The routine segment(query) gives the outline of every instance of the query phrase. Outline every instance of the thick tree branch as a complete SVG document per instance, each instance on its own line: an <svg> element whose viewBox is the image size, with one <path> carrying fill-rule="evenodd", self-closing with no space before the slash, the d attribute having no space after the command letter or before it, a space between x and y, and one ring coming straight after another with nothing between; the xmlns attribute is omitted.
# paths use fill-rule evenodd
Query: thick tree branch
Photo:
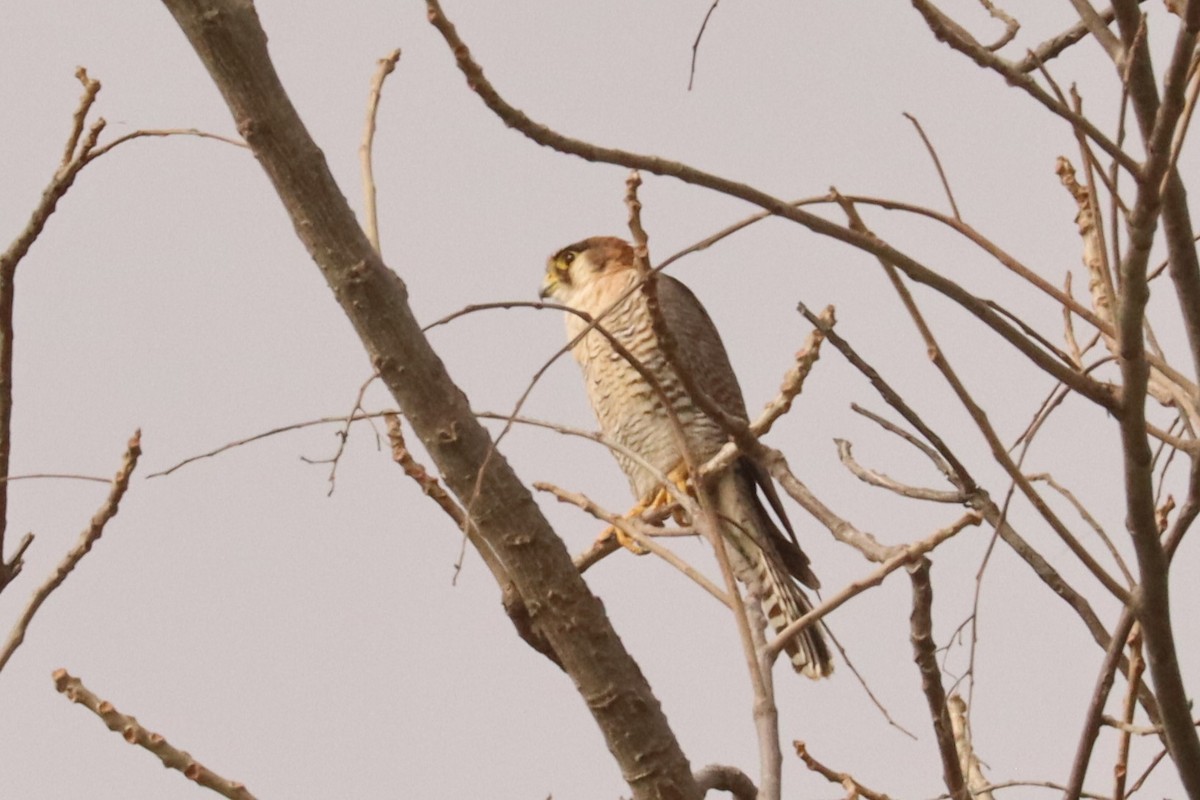
<svg viewBox="0 0 1200 800"><path fill-rule="evenodd" d="M359 226L318 149L284 91L267 53L266 37L249 0L163 0L219 87L238 127L273 184L303 242L360 337L375 367L450 488L468 510L479 535L505 566L535 626L552 647L588 705L636 798L699 798L699 792L686 759L641 671L622 645L597 599L591 594L525 486L500 455L420 329L409 305L405 283L384 265Z"/></svg>

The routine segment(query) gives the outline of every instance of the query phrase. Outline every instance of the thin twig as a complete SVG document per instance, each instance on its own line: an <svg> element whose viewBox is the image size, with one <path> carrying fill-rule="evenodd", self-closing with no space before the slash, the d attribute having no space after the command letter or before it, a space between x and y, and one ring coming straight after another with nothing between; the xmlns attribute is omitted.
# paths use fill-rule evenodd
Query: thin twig
<svg viewBox="0 0 1200 800"><path fill-rule="evenodd" d="M379 378L378 372L374 372L360 387L356 395L354 404L349 414L345 416L342 428L336 433L338 444L333 456L327 459L312 459L301 457L304 462L312 464L330 463L330 471L327 479L329 486L326 496L332 496L335 490L337 469L348 443L351 427L354 422L364 419L371 421L376 415L367 412L362 406L364 396L371 384Z"/></svg>
<svg viewBox="0 0 1200 800"><path fill-rule="evenodd" d="M107 484L111 482L110 478L69 473L29 473L27 474L9 476L0 480L10 482L22 480L57 479L74 480Z"/></svg>
<svg viewBox="0 0 1200 800"><path fill-rule="evenodd" d="M990 0L979 0L980 4L988 11L990 16L1002 22L1005 26L1005 31L997 41L987 46L988 50L995 52L1001 49L1015 38L1020 29L1020 25L1018 21L1002 9L998 7Z"/></svg>
<svg viewBox="0 0 1200 800"><path fill-rule="evenodd" d="M1121 655L1135 621L1134 613L1126 607L1114 629L1094 687L1092 697L1084 717L1083 728L1064 794L1064 800L1077 800L1081 795L1083 785L1101 724L1104 709L1114 681L1114 677L1121 664Z"/></svg>
<svg viewBox="0 0 1200 800"><path fill-rule="evenodd" d="M732 608L732 604L727 594L714 584L705 576L672 551L662 546L632 521L604 509L584 495L566 490L546 482L534 482L533 488L551 494L560 501L577 507L594 517L622 531L644 548L674 567L727 607Z"/></svg>
<svg viewBox="0 0 1200 800"><path fill-rule="evenodd" d="M381 253L381 249L377 213L377 197L372 158L378 108L381 98L383 85L386 79L395 69L402 52L397 48L385 57L378 60L376 71L371 82L362 141L359 150L364 197L364 228L368 238L377 253Z"/></svg>
<svg viewBox="0 0 1200 800"><path fill-rule="evenodd" d="M370 414L356 414L348 418L344 415L324 417L280 426L246 437L229 442L211 450L188 457L163 470L149 474L146 478L153 478L167 476L186 466L196 462L214 457L230 450L280 434L321 425L352 422L383 417L392 412L383 411Z"/></svg>
<svg viewBox="0 0 1200 800"><path fill-rule="evenodd" d="M962 219L951 188L936 150L925 133L921 124L917 118L908 112L903 112L903 116L912 123L925 146L932 160L952 210L955 219L961 223Z"/></svg>
<svg viewBox="0 0 1200 800"><path fill-rule="evenodd" d="M60 163L60 171L64 171L77 158L76 149L85 126L87 117L101 88L101 83L97 80L90 78L85 67L79 66L76 71L75 76L83 86L84 90L73 117L72 129L67 141Z"/></svg>
<svg viewBox="0 0 1200 800"><path fill-rule="evenodd" d="M231 800L254 800L254 795L241 783L224 778L197 761L188 753L173 746L161 735L147 730L133 717L121 713L108 701L101 699L86 687L79 678L71 676L65 669L59 669L52 673L56 690L73 702L82 705L101 719L109 730L119 733L129 743L142 747L157 757L166 768L178 771L190 780Z"/></svg>
<svg viewBox="0 0 1200 800"><path fill-rule="evenodd" d="M937 470L943 474L948 480L954 483L956 478L949 464L935 449L912 434L879 415L855 403L851 403L851 410L872 421L890 433L897 436L917 449L929 459Z"/></svg>
<svg viewBox="0 0 1200 800"><path fill-rule="evenodd" d="M1169 752L1166 748L1162 748L1151 760L1143 772L1129 789L1126 795L1127 798L1130 797L1140 789L1157 766L1162 762Z"/></svg>
<svg viewBox="0 0 1200 800"><path fill-rule="evenodd" d="M968 526L978 525L982 520L976 512L968 512L951 524L924 539L904 547L864 578L852 582L780 631L767 647L767 653L773 657L781 651L789 640L851 599L869 588L880 585L887 576L901 567L916 563L927 554Z"/></svg>
<svg viewBox="0 0 1200 800"><path fill-rule="evenodd" d="M855 798L860 797L866 800L892 800L888 795L874 791L866 787L848 773L835 771L821 763L808 752L806 743L797 740L792 742L796 753L804 762L808 769L824 777L831 782L841 785L847 792L847 798Z"/></svg>
<svg viewBox="0 0 1200 800"><path fill-rule="evenodd" d="M1074 507L1080 516L1097 535L1108 550L1118 568L1130 586L1134 585L1135 580L1116 547L1102 526L1074 494L1055 480L1049 473L1039 473L1028 476L1029 480L1044 482L1060 494Z"/></svg>
<svg viewBox="0 0 1200 800"><path fill-rule="evenodd" d="M1028 73L1036 69L1038 64L1052 60L1070 47L1089 37L1090 33L1087 23L1080 22L1065 31L1050 38L1033 48L1029 56L1013 66L1020 72ZM1115 17L1115 12L1111 8L1099 13L1105 25L1111 24ZM1136 0L1140 3L1146 0Z"/></svg>
<svg viewBox="0 0 1200 800"><path fill-rule="evenodd" d="M1130 726L1136 709L1137 697L1136 689L1141 679L1145 664L1141 654L1141 640L1139 628L1135 625L1128 639L1130 653L1126 695L1122 703L1122 721L1125 726ZM1113 800L1123 800L1126 796L1126 787L1132 731L1127 728L1121 729L1118 740L1117 755L1114 767L1114 783ZM1155 726L1155 732L1161 730L1160 726Z"/></svg>
<svg viewBox="0 0 1200 800"><path fill-rule="evenodd" d="M901 496L933 502L959 504L963 503L968 498L960 491L937 490L928 488L911 486L899 482L878 471L869 469L859 464L852 454L852 445L849 441L836 437L834 441L837 447L840 461L856 477L870 485L885 489Z"/></svg>
<svg viewBox="0 0 1200 800"><path fill-rule="evenodd" d="M918 737L894 719L889 710L876 695L832 629L824 625L824 633L833 644L843 664L853 675L868 698L889 725L913 741L919 741Z"/></svg>
<svg viewBox="0 0 1200 800"><path fill-rule="evenodd" d="M703 36L705 32L710 19L719 4L720 0L713 0L704 17L692 46L692 53L689 74L688 91L692 90L694 80L699 47Z"/></svg>
<svg viewBox="0 0 1200 800"><path fill-rule="evenodd" d="M146 138L192 137L217 141L244 149L250 149L244 141L194 128L177 128L175 129L141 129L122 135L107 143L90 150L85 161L89 163L93 161L124 143L137 139Z"/></svg>

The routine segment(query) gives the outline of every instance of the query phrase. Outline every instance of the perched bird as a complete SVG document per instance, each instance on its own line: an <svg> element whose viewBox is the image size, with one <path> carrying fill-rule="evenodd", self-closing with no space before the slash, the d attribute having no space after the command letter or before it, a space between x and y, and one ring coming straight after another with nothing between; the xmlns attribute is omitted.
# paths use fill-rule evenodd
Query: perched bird
<svg viewBox="0 0 1200 800"><path fill-rule="evenodd" d="M684 454L662 399L668 398L693 459L700 465L716 454L729 438L689 395L674 368L688 371L695 385L728 415L749 422L741 389L717 330L701 303L683 283L663 273L654 278L660 321L673 345L674 365L670 364L654 328L654 322L629 243L614 237L593 237L563 248L549 258L540 294L590 316L631 354L658 383L661 393L601 334L591 329L572 349L582 368L589 398L604 434L656 468L657 476L620 451L613 451L641 507L648 506L661 488L661 474L679 476ZM738 579L757 590L765 615L777 632L812 608L798 582L815 589L820 586L797 542L770 478L761 467L744 455L716 478L711 488L733 570ZM832 672L831 655L818 625L809 627L785 646L795 670L817 679ZM589 326L586 320L574 314L565 315L569 340L573 340ZM760 488L789 535L784 536L759 499Z"/></svg>

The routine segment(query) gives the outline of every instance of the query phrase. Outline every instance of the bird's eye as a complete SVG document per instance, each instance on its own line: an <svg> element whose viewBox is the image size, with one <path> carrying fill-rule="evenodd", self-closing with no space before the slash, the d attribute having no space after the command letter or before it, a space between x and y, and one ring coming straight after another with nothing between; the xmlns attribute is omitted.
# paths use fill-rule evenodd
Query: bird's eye
<svg viewBox="0 0 1200 800"><path fill-rule="evenodd" d="M573 252L568 252L563 254L561 260L564 265L569 266L574 260L577 255Z"/></svg>

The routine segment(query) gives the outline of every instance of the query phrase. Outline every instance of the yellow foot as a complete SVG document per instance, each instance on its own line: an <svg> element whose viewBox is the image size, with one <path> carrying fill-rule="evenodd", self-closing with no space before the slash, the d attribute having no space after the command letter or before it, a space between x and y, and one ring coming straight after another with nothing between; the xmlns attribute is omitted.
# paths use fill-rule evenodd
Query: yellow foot
<svg viewBox="0 0 1200 800"><path fill-rule="evenodd" d="M681 463L671 470L667 475L671 483L681 494L694 496L690 486L687 466ZM659 487L649 504L649 508L664 508L673 503L674 499L670 492L664 487ZM685 508L680 505L673 510L673 517L678 525L685 526L691 523Z"/></svg>
<svg viewBox="0 0 1200 800"><path fill-rule="evenodd" d="M645 512L669 507L675 503L674 495L664 487L661 486L648 497L643 499L636 504L624 515L624 519L639 520ZM605 541L615 537L616 541L624 548L637 555L645 555L650 551L616 526L610 526L598 536L598 541ZM681 464L669 472L667 476L673 486L683 493L689 493L687 468ZM674 519L682 526L690 523L685 509L677 505L673 512Z"/></svg>
<svg viewBox="0 0 1200 800"><path fill-rule="evenodd" d="M628 550L635 555L647 555L650 551L625 532L616 526L609 526L600 535L597 540L599 542L606 542L614 537L618 544Z"/></svg>

